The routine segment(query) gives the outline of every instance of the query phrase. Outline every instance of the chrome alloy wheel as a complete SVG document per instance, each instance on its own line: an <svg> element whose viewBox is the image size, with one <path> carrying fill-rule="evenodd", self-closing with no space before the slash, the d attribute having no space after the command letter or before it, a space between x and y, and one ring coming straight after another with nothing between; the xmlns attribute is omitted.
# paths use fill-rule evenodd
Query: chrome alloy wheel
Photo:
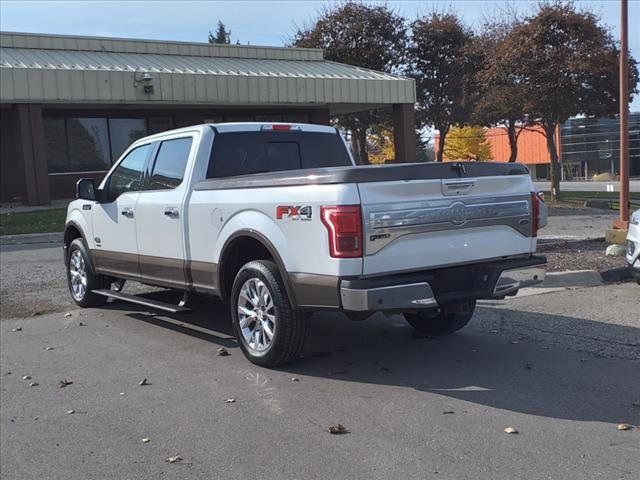
<svg viewBox="0 0 640 480"><path fill-rule="evenodd" d="M83 255L80 250L74 250L71 254L69 262L69 268L71 291L74 298L79 301L82 301L85 296L87 289L87 277L86 266Z"/></svg>
<svg viewBox="0 0 640 480"><path fill-rule="evenodd" d="M252 350L259 352L263 352L268 349L272 342L274 336L276 325L276 321L275 308L270 291L263 281L258 278L250 278L243 285L240 291L238 299L238 316L239 326L247 346Z"/></svg>

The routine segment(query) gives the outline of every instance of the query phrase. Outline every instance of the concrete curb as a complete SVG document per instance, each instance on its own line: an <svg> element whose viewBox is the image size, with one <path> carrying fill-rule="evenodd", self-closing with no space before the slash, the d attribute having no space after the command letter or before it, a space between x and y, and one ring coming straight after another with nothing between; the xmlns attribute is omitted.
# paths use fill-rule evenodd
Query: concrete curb
<svg viewBox="0 0 640 480"><path fill-rule="evenodd" d="M0 245L19 245L42 244L50 243L55 244L62 244L63 240L63 232L54 232L50 233L38 233L32 234L10 235L6 235L0 236Z"/></svg>
<svg viewBox="0 0 640 480"><path fill-rule="evenodd" d="M524 288L519 291L516 297L521 297L546 293L598 286L607 283L613 283L625 281L631 278L631 272L629 268L622 267L602 272L602 273L595 270L587 270L571 271L553 272L547 273L544 282L537 286Z"/></svg>

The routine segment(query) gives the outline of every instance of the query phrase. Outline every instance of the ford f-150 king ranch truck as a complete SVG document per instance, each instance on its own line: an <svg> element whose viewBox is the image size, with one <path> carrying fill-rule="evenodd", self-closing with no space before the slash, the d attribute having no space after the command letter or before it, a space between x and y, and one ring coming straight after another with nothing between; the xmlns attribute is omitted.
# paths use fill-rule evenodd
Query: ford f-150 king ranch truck
<svg viewBox="0 0 640 480"><path fill-rule="evenodd" d="M82 307L101 306L111 297L176 312L187 308L184 302L173 305L121 292L126 279L182 291L185 302L191 293L210 294L228 300L235 335L247 359L262 366L275 366L298 358L303 347L309 311L324 309L340 311L357 320L376 312L399 313L416 329L427 334L448 334L461 328L470 321L478 299L502 298L545 278L546 259L535 255L537 230L546 220L546 209L535 190L526 167L520 164L471 162L355 166L342 136L333 127L302 124L227 123L199 125L141 138L130 146L96 187L92 178L78 181L77 198L68 207L64 245L69 289L74 301Z"/></svg>

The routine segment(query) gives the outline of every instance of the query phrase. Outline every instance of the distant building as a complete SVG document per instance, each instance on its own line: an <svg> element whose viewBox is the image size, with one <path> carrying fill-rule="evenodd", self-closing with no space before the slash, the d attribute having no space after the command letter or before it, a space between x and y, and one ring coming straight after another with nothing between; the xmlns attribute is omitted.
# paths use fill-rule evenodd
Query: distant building
<svg viewBox="0 0 640 480"><path fill-rule="evenodd" d="M595 174L608 172L614 175L619 175L619 118L592 118L582 117L571 119L564 123L559 130L560 143L558 140L558 132L556 132L556 143L562 166L563 179L590 178ZM528 165L534 178L541 179L548 179L550 160L544 134L539 126L521 132L518 138L518 162ZM629 120L630 154L630 176L640 176L640 112L630 113ZM494 161L509 161L510 149L506 131L502 128L491 128L486 131L486 136L491 145Z"/></svg>
<svg viewBox="0 0 640 480"><path fill-rule="evenodd" d="M411 79L324 60L322 49L247 46L72 36L3 33L0 37L0 190L2 201L19 200L28 204L42 204L56 198L70 198L75 194L75 182L84 176L100 180L129 144L142 136L173 128L208 122L236 121L329 123L331 115L385 108L393 111L395 160L406 162L415 161L415 82Z"/></svg>

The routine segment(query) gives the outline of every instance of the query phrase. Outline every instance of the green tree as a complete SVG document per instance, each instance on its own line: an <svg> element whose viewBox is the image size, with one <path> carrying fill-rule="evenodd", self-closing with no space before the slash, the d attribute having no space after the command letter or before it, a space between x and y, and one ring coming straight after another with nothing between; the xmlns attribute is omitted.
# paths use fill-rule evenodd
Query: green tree
<svg viewBox="0 0 640 480"><path fill-rule="evenodd" d="M354 1L347 1L337 6L323 9L312 24L298 29L290 42L292 46L323 49L325 57L328 60L386 72L394 73L403 62L407 38L405 20L386 6L374 4L370 5ZM369 111L350 114L338 115L337 120L338 125L351 132L352 149L358 163L363 164L368 163L367 143L367 133L373 124L390 124L389 111Z"/></svg>
<svg viewBox="0 0 640 480"><path fill-rule="evenodd" d="M482 126L455 126L450 129L449 134L444 145L444 155L447 159L454 160L479 161L487 161L492 159L492 154L491 147L486 137L485 130Z"/></svg>
<svg viewBox="0 0 640 480"><path fill-rule="evenodd" d="M422 126L433 126L439 130L439 145L437 149L437 161L441 161L446 137L452 125L465 123L469 120L477 90L473 73L480 66L480 58L472 47L473 32L464 26L459 18L453 13L442 14L434 13L417 19L411 24L412 36L408 51L409 60L408 73L416 79L417 101L417 119Z"/></svg>
<svg viewBox="0 0 640 480"><path fill-rule="evenodd" d="M472 115L474 123L501 128L505 130L509 142L510 152L509 162L517 161L518 147L517 143L520 135L531 123L525 112L525 105L527 92L525 85L518 83L512 74L506 49L507 36L520 22L516 16L510 15L487 23L483 28L483 33L474 41L474 47L478 55L482 56L482 66L475 74L479 94L474 104L474 109Z"/></svg>
<svg viewBox="0 0 640 480"><path fill-rule="evenodd" d="M560 190L560 170L555 138L556 127L572 116L580 114L600 116L611 116L618 111L619 49L610 32L600 24L600 19L591 12L577 10L572 3L553 2L541 4L536 14L527 18L508 33L503 44L504 64L508 66L512 82L521 86L525 113L543 128L551 163L551 195L555 200ZM630 57L629 74L630 97L637 92L638 71L635 60Z"/></svg>
<svg viewBox="0 0 640 480"><path fill-rule="evenodd" d="M209 30L208 42L218 44L230 44L231 31L226 29L226 26L220 20L217 22L217 26L215 35Z"/></svg>

